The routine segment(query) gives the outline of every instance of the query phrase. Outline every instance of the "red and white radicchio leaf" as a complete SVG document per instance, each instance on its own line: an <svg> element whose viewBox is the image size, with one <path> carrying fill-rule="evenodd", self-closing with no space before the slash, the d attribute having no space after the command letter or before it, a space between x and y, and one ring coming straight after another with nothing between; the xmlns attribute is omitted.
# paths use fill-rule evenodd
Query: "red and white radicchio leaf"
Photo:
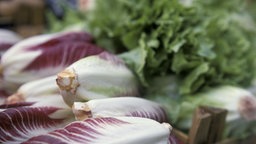
<svg viewBox="0 0 256 144"><path fill-rule="evenodd" d="M159 122L168 122L166 113L162 107L158 104L152 101L147 100L142 98L132 97L119 97L117 98L95 99L84 103L80 102L75 102L73 106L73 112L75 115L77 120L83 120L88 118L105 117L116 117L121 116L136 117L140 117L149 118L155 120Z"/></svg>
<svg viewBox="0 0 256 144"><path fill-rule="evenodd" d="M0 34L1 40L0 38L0 43L5 43L14 44L21 40L22 39L21 36L20 36L16 33L10 30L4 29L0 29Z"/></svg>
<svg viewBox="0 0 256 144"><path fill-rule="evenodd" d="M17 102L19 103L7 104L1 104L0 107L0 111L3 111L10 108L15 108L28 106L32 106L32 105L36 103L34 102Z"/></svg>
<svg viewBox="0 0 256 144"><path fill-rule="evenodd" d="M7 92L5 91L0 89L0 105L3 104L8 96Z"/></svg>
<svg viewBox="0 0 256 144"><path fill-rule="evenodd" d="M19 107L15 108L9 108L5 110L0 112L0 117L1 121L0 126L0 143L19 143L23 142L32 137L40 135L45 134L50 131L54 130L63 126L64 125L65 125L70 121L67 121L67 117L61 117L55 118L55 114L56 112L57 114L60 109L53 107Z"/></svg>
<svg viewBox="0 0 256 144"><path fill-rule="evenodd" d="M43 95L31 97L26 98L24 101L19 101L12 103L7 103L0 105L0 111L2 111L9 108L15 108L28 106L37 108L38 107L53 107L57 109L58 109L53 116L54 118L65 117L72 117L72 119L74 119L73 112L72 114L72 109L64 102L61 95L59 94L50 94L48 95Z"/></svg>
<svg viewBox="0 0 256 144"><path fill-rule="evenodd" d="M13 45L22 39L21 38L18 34L17 34L9 30L4 29L0 29L0 59L1 61L1 57L3 53L7 50Z"/></svg>
<svg viewBox="0 0 256 144"><path fill-rule="evenodd" d="M37 101L39 101L35 99L38 97L41 97L46 95L50 95L59 94L58 86L56 84L56 75L52 76L36 80L25 83L19 87L19 88L16 93L13 94L7 98L6 103L6 104L10 104L27 101L27 99L33 99Z"/></svg>
<svg viewBox="0 0 256 144"><path fill-rule="evenodd" d="M149 119L134 117L117 117L113 118L109 117L107 118L95 118L87 119L84 121L74 122L61 129L58 129L48 133L34 137L23 143L25 144L34 143L57 143L68 144L73 143L80 144L142 144L169 144L169 138L171 127L168 123L161 124L153 120Z"/></svg>
<svg viewBox="0 0 256 144"><path fill-rule="evenodd" d="M2 56L13 44L7 43L1 43L0 41L0 61Z"/></svg>
<svg viewBox="0 0 256 144"><path fill-rule="evenodd" d="M71 65L62 72L58 73L57 82L64 100L68 105L72 106L75 101L86 101L92 99L105 98L109 97L122 96L137 96L139 92L138 91L138 84L135 76L132 71L127 68L121 59L116 56L106 52L101 53L101 54L88 57L79 60Z"/></svg>
<svg viewBox="0 0 256 144"><path fill-rule="evenodd" d="M92 55L98 54L104 50L89 42L93 41L92 40L91 36L86 33L82 32L70 32L68 33L62 33L42 35L32 37L24 40L16 44L7 51L3 56L1 62L2 72L3 78L6 83L5 85L10 85L13 87L14 84L19 85L29 81L41 78L55 74L62 70L74 62L84 57Z"/></svg>
<svg viewBox="0 0 256 144"><path fill-rule="evenodd" d="M59 113L72 113L70 107L63 101L62 97L59 93L58 88L55 82L55 80L56 76L53 76L49 77L33 81L23 84L16 93L12 95L7 98L4 105L0 105L0 107L5 108L23 106L39 107L44 106L59 108L60 108Z"/></svg>

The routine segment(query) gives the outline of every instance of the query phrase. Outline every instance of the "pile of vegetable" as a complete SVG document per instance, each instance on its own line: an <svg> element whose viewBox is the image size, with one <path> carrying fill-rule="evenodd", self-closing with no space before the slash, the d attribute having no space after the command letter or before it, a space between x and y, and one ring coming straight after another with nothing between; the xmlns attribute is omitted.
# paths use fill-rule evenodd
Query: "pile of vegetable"
<svg viewBox="0 0 256 144"><path fill-rule="evenodd" d="M161 143L175 144L183 143L172 134L172 127L188 133L192 121L193 111L200 105L212 106L228 110L224 137L244 138L249 135L256 134L256 103L254 78L256 73L256 28L251 12L247 10L246 2L241 0L226 1L216 0L140 0L101 1L97 0L94 9L86 12L84 23L87 32L82 31L79 24L79 31L71 31L64 28L62 32L54 32L61 27L55 26L48 30L54 33L35 36L22 40L13 36L13 41L6 40L0 43L10 43L7 48L1 49L0 78L0 120L0 143L90 143L129 144L140 143L150 144Z"/></svg>
<svg viewBox="0 0 256 144"><path fill-rule="evenodd" d="M229 1L215 0L163 0L159 1L149 0L141 1L129 0L120 0L119 2L111 1L102 1L98 0L96 9L87 15L86 22L88 29L96 38L96 42L100 45L106 46L109 50L118 54L135 73L143 87L143 97L156 101L164 105L168 110L168 115L175 127L187 131L191 126L191 122L193 111L200 105L206 105L228 109L239 115L239 103L241 97L251 95L238 87L246 89L252 86L255 78L256 71L256 28L255 21L252 9L254 3L250 1L238 0ZM251 127L256 127L255 121L249 121L231 115L232 119L227 120L229 126L224 136L241 137L245 137L256 131ZM255 110L250 114L255 116ZM252 103L252 107L255 107L255 102ZM251 91L256 88L250 88Z"/></svg>
<svg viewBox="0 0 256 144"><path fill-rule="evenodd" d="M97 1L97 7L88 17L88 30L95 36L98 44L104 46L117 53L123 53L119 56L132 68L139 78L144 87L150 87L149 83L153 77L159 76L174 75L179 79L179 93L183 95L195 93L205 88L226 84L230 84L240 86L251 86L252 78L255 74L255 39L256 29L255 24L247 9L244 0L235 0L231 2L219 0L187 0L185 1L171 0L153 1L155 0L143 1L133 1L122 0L118 2L112 1Z"/></svg>
<svg viewBox="0 0 256 144"><path fill-rule="evenodd" d="M180 141L171 133L172 127L169 123L165 109L158 103L138 97L140 87L138 81L135 76L122 60L115 55L95 45L93 37L87 33L82 31L74 31L40 35L24 39L10 47L3 55L1 59L1 89L0 118L2 121L0 125L0 143L86 143L90 144L97 143L122 144L143 143L161 143L176 144Z"/></svg>

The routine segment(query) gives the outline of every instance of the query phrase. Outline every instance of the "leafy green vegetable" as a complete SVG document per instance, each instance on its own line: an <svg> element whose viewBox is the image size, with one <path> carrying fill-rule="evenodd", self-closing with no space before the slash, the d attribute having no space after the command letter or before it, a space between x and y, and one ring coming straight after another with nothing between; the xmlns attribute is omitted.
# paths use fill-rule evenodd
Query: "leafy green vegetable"
<svg viewBox="0 0 256 144"><path fill-rule="evenodd" d="M251 80L255 73L256 39L256 28L252 19L243 0L234 0L230 1L216 0L193 0L190 6L184 5L179 0L163 0L159 1L151 0L122 0L118 1L110 0L106 1L98 0L96 9L92 13L87 16L87 22L90 31L96 38L98 44L109 49L113 52L118 53L135 72L143 85L146 89L150 89L149 81L155 77L169 75L175 75L181 81L179 87L179 93L183 95L195 93L200 91L205 88L225 84L229 84L243 86L247 86L251 84Z"/></svg>
<svg viewBox="0 0 256 144"><path fill-rule="evenodd" d="M155 88L149 91L147 98L162 104L167 110L168 115L171 122L173 126L183 131L188 132L191 127L192 123L193 115L196 108L203 105L206 106L216 107L228 110L228 114L226 120L226 124L225 131L223 136L228 137L243 138L251 134L256 134L255 127L256 129L255 120L250 121L245 119L245 117L241 116L241 111L239 110L241 107L240 103L242 99L253 96L248 90L242 89L238 87L228 86L224 86L213 88L203 92L188 96L180 97L177 96L177 85L166 85L167 77L161 77L153 81ZM256 101L256 98L254 98L251 100L255 105ZM169 77L172 81L176 81L174 79ZM253 109L250 110L253 111Z"/></svg>

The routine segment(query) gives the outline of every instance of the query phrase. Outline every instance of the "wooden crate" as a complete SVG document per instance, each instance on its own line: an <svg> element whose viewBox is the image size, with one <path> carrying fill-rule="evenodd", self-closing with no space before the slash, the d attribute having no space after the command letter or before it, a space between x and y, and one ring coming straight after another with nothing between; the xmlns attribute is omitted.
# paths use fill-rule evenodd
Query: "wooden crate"
<svg viewBox="0 0 256 144"><path fill-rule="evenodd" d="M183 132L176 129L173 130L174 135L179 139L185 144L252 144L256 143L256 136L254 135L242 140L240 139L228 139L222 140L222 135L224 130L227 113L227 110L223 109L216 108L204 106L201 106L196 109L194 113L192 126L188 134L183 133Z"/></svg>

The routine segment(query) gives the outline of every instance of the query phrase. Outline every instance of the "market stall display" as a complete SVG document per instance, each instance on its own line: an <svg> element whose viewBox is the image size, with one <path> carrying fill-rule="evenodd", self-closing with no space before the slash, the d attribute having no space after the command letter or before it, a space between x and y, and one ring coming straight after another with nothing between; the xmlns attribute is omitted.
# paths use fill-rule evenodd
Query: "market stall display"
<svg viewBox="0 0 256 144"><path fill-rule="evenodd" d="M29 35L25 35L16 29L6 34L6 40L2 39L4 32L0 32L0 46L8 44L7 48L1 48L0 79L0 143L87 143L132 144L137 143L154 144L158 143L175 144L186 144L215 143L226 144L255 142L256 128L256 40L256 27L254 11L250 6L256 3L250 1L236 0L232 1L212 0L165 0L157 1L149 0L145 1L127 0L114 1L88 0L71 0L59 1L45 0L43 4L44 14L43 31Z"/></svg>

